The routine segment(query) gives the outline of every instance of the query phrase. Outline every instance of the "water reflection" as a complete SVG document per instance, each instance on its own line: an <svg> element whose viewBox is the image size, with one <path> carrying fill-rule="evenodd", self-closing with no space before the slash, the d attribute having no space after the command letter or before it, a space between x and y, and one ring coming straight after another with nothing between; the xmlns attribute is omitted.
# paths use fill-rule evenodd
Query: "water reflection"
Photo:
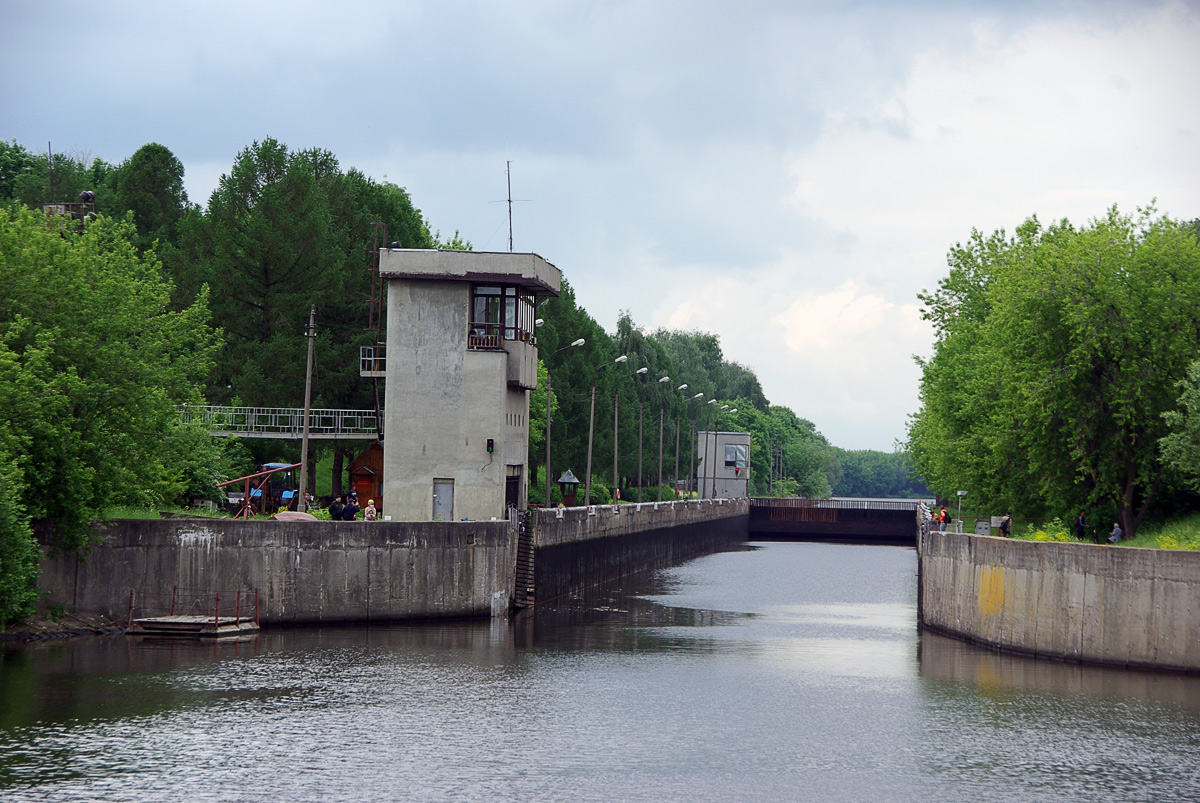
<svg viewBox="0 0 1200 803"><path fill-rule="evenodd" d="M443 622L409 626L275 630L235 643L166 642L112 637L7 647L0 654L0 796L6 800L489 800L515 797L539 800L809 799L816 800L1156 800L1188 798L1200 785L1200 679L1087 667L1002 655L916 629L914 552L902 548L775 543L760 549L722 554L538 607L510 622Z"/></svg>
<svg viewBox="0 0 1200 803"><path fill-rule="evenodd" d="M1003 653L979 647L926 630L922 632L920 642L920 671L930 692L943 688L945 684L964 684L980 694L993 697L1020 693L1051 696L1088 697L1116 700L1144 700L1172 704L1188 710L1200 711L1200 679L1186 675L1077 664Z"/></svg>

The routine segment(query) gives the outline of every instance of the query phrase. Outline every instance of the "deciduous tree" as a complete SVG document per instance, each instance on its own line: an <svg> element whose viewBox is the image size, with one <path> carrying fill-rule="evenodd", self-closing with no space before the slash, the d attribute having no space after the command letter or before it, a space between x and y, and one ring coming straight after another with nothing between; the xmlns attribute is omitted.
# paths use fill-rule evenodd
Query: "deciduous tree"
<svg viewBox="0 0 1200 803"><path fill-rule="evenodd" d="M1079 230L1066 221L1046 228L1032 217L1010 238L1001 231L987 238L977 233L950 251L950 273L935 292L920 296L937 334L934 355L923 367L920 410L910 422L908 446L919 472L931 487L944 495L965 487L981 505L1055 515L1085 507L1115 511L1126 531L1132 534L1142 522L1165 478L1157 444L1169 431L1162 415L1176 407L1177 385L1200 346L1200 246L1188 229L1149 208L1132 217L1113 210Z"/></svg>

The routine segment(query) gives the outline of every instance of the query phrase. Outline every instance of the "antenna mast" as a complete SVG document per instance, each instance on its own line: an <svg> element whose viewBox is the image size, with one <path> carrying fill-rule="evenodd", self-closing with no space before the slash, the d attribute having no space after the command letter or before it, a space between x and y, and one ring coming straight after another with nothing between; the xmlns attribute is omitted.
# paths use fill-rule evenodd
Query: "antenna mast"
<svg viewBox="0 0 1200 803"><path fill-rule="evenodd" d="M512 206L513 202L511 190L511 160L506 160L507 195L509 234L509 248L510 254L513 250L512 212Z"/></svg>

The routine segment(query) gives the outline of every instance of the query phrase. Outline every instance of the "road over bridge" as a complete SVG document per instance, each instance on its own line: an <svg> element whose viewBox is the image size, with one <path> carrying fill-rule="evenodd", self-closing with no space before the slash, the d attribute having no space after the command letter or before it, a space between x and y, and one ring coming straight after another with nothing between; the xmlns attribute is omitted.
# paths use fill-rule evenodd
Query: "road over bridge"
<svg viewBox="0 0 1200 803"><path fill-rule="evenodd" d="M790 540L915 545L921 522L921 500L911 499L878 500L838 498L827 499L784 498L751 498L749 508L749 535L751 540Z"/></svg>

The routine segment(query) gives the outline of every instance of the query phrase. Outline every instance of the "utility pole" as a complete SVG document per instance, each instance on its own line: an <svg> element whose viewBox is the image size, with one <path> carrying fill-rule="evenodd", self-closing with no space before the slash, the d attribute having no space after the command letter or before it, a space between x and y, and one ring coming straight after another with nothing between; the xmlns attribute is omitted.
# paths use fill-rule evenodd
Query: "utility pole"
<svg viewBox="0 0 1200 803"><path fill-rule="evenodd" d="M308 452L310 428L311 388L312 383L315 337L315 305L311 305L310 310L310 316L306 333L308 339L307 362L303 422L301 469L299 484L299 499L297 503L297 511L305 512L307 506Z"/></svg>

